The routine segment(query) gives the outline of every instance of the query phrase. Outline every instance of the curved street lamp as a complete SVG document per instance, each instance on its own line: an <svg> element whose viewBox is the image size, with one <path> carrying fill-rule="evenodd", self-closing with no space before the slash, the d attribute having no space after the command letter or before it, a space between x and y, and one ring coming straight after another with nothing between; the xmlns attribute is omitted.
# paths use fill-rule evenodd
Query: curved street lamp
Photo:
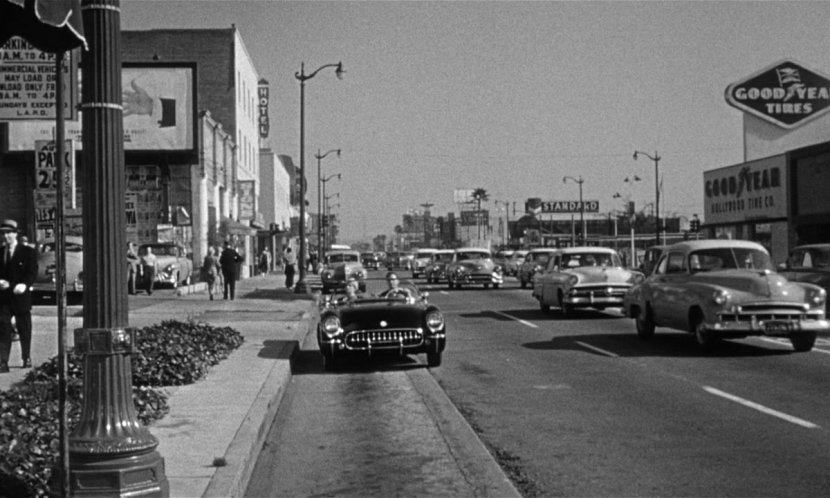
<svg viewBox="0 0 830 498"><path fill-rule="evenodd" d="M308 293L308 288L305 279L307 262L305 256L306 247L305 236L305 200L306 196L305 185L304 144L304 103L305 81L314 77L317 73L326 68L330 67L334 67L336 76L341 79L344 72L342 68L342 61L335 64L327 64L320 67L310 74L305 74L304 67L304 63L301 63L301 70L295 73L295 78L300 81L300 189L301 193L300 198L299 231L300 244L298 261L299 265L299 274L298 281L295 288L295 293Z"/></svg>
<svg viewBox="0 0 830 498"><path fill-rule="evenodd" d="M318 256L322 261L323 254L321 230L322 210L322 205L321 186L322 182L321 175L321 161L331 153L336 153L338 158L341 156L341 149L332 149L323 154L320 153L320 149L318 149L318 153L314 156L317 160L317 234Z"/></svg>
<svg viewBox="0 0 830 498"><path fill-rule="evenodd" d="M639 155L643 155L654 162L655 168L655 202L654 206L655 210L655 228L656 244L660 245L660 235L661 231L659 209L660 192L659 191L659 161L661 159L656 150L653 156L645 152L635 150L633 157L636 161Z"/></svg>
<svg viewBox="0 0 830 498"><path fill-rule="evenodd" d="M563 183L565 183L569 180L578 184L579 186L580 219L582 230L582 245L586 244L587 242L586 226L584 218L583 188L584 181L581 175L577 178L571 176L567 176L563 177Z"/></svg>

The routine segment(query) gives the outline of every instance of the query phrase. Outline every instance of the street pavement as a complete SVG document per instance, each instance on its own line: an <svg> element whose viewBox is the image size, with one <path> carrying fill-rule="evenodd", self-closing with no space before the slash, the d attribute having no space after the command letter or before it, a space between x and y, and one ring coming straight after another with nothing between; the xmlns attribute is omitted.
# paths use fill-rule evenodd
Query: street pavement
<svg viewBox="0 0 830 498"><path fill-rule="evenodd" d="M311 330L311 310L315 303L311 294L297 294L284 287L284 274L274 273L266 276L257 276L238 281L235 300L209 300L203 282L178 289L177 293L130 296L129 327L144 327L169 319L198 321L221 327L228 326L238 330L245 338L243 345L226 359L210 369L206 377L191 385L166 388L170 412L150 427L150 433L158 439L158 451L165 461L165 471L172 497L226 497L244 495L261 447L292 377L291 358L298 351ZM459 468L477 468L478 476L487 475L487 480L498 484L498 490L516 491L460 414L453 408L442 415L443 420L437 420L435 430L445 431L448 439L464 439L467 450L460 454L448 455L457 461ZM35 365L57 354L57 320L54 307L34 307L33 312L33 330L32 356ZM12 347L11 372L0 376L0 389L4 390L24 377L27 370L20 368L19 346L16 342ZM81 306L68 307L67 342L72 347L72 330L82 327ZM445 396L433 379L432 396ZM319 276L309 275L308 282L313 289L319 282Z"/></svg>

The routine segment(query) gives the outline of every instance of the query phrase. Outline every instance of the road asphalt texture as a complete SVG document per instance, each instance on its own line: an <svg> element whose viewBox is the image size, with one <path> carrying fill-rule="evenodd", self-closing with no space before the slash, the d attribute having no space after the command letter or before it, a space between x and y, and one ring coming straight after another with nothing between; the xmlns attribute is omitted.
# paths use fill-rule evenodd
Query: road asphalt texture
<svg viewBox="0 0 830 498"><path fill-rule="evenodd" d="M178 289L176 296L166 293L131 296L129 327L145 327L168 319L197 321L220 327L230 326L244 335L245 342L225 360L210 369L206 377L191 385L166 388L170 412L148 428L158 440L158 451L164 459L171 497L222 497L243 496L258 455L292 376L291 360L308 334L313 332L311 307L316 306L313 294L298 294L284 287L284 276L280 273L237 281L236 299L210 301L203 282ZM419 375L424 402L434 417L434 429L446 443L446 451L456 466L443 469L453 481L463 480L469 483L469 496L517 497L521 496L483 444L431 375ZM39 306L33 309L32 359L35 365L57 355L57 320L54 308ZM5 390L25 376L19 357L19 343L12 346L9 373L0 374L0 390ZM67 341L72 348L72 331L83 326L80 306L70 306L67 313ZM423 476L406 475L407 469L400 469L400 474L393 478L403 483ZM309 275L311 286L319 277ZM459 496L456 488L451 495Z"/></svg>

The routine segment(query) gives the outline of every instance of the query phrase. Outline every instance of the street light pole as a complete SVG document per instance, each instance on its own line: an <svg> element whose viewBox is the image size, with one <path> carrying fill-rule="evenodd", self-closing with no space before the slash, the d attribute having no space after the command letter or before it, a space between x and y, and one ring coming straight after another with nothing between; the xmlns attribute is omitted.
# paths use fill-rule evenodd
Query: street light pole
<svg viewBox="0 0 830 498"><path fill-rule="evenodd" d="M320 154L320 149L318 149L318 153L314 156L317 160L317 232L318 252L319 260L322 261L323 253L321 229L322 229L322 214L321 212L322 208L321 185L322 184L321 177L321 160L333 152L336 152L338 158L340 157L341 151L340 149L333 149L328 151L324 154Z"/></svg>
<svg viewBox="0 0 830 498"><path fill-rule="evenodd" d="M299 236L300 240L298 261L299 265L299 278L295 288L295 293L308 293L308 288L305 280L306 272L306 261L305 257L306 245L305 237L306 233L305 226L305 204L306 200L305 183L304 140L304 103L305 81L312 78L321 70L328 67L335 67L335 74L340 80L344 72L342 68L342 61L335 64L327 64L322 66L310 74L306 75L304 71L304 63L301 63L301 71L295 73L295 78L300 81L300 202L299 225Z"/></svg>
<svg viewBox="0 0 830 498"><path fill-rule="evenodd" d="M655 226L655 230L656 244L660 245L660 239L661 227L659 211L660 194L659 189L659 161L661 159L656 150L653 156L644 152L635 150L633 157L636 161L639 155L643 155L654 161L655 169Z"/></svg>
<svg viewBox="0 0 830 498"><path fill-rule="evenodd" d="M583 185L584 181L580 174L578 179L571 176L565 176L563 179L563 183L567 183L569 179L579 185L579 193L580 215L580 219L582 234L582 240L581 245L585 245L587 243L587 239L586 226L584 216L583 189Z"/></svg>
<svg viewBox="0 0 830 498"><path fill-rule="evenodd" d="M334 178L341 180L341 175L339 172L338 174L334 174L322 179L321 181L322 185L322 193L323 199L326 199L325 193L326 187L327 182ZM325 253L325 246L327 246L327 239L324 235L323 240L323 245L321 246L320 261L322 261L324 257ZM323 209L324 213L323 212L324 217L326 216L325 209Z"/></svg>

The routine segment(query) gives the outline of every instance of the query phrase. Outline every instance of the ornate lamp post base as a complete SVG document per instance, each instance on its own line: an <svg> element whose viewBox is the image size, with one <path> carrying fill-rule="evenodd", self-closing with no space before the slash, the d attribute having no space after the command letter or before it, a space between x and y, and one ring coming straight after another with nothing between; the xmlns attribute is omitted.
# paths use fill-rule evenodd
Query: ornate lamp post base
<svg viewBox="0 0 830 498"><path fill-rule="evenodd" d="M158 452L153 450L149 453L102 460L75 456L71 472L70 490L73 497L93 496L148 497L169 497L169 485L165 476L164 461Z"/></svg>
<svg viewBox="0 0 830 498"><path fill-rule="evenodd" d="M294 288L295 294L308 294L310 290L309 286L305 280L301 280L296 283Z"/></svg>

